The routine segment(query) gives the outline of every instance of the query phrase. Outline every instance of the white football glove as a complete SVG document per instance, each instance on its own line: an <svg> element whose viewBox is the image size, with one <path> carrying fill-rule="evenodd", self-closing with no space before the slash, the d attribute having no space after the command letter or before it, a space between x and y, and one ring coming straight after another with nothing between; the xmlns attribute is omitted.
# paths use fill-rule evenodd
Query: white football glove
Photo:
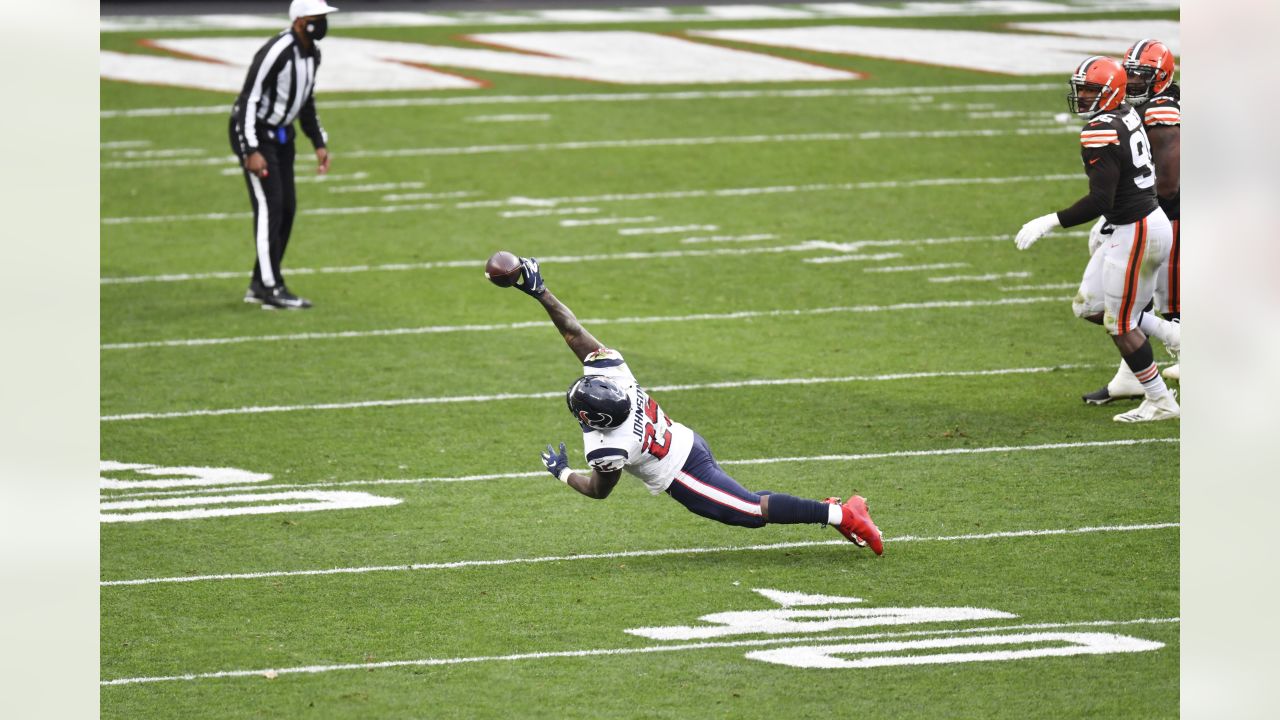
<svg viewBox="0 0 1280 720"><path fill-rule="evenodd" d="M1090 231L1088 241L1088 249L1090 258L1104 242L1110 239L1115 230L1114 226L1107 222L1105 216L1099 218Z"/></svg>
<svg viewBox="0 0 1280 720"><path fill-rule="evenodd" d="M1056 213L1051 213L1026 222L1015 237L1015 244L1019 250L1025 250L1051 230L1060 226Z"/></svg>

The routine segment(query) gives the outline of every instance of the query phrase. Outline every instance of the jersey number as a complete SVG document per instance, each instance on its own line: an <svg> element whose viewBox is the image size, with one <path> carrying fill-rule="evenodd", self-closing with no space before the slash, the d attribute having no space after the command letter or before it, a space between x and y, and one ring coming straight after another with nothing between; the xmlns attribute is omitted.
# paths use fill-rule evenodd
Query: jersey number
<svg viewBox="0 0 1280 720"><path fill-rule="evenodd" d="M664 459L670 450L672 437L669 427L671 422L668 416L664 418L667 426L659 443L657 439L657 431L656 426L659 421L660 411L655 400L649 397L645 407L645 413L647 420L643 431L642 450L649 453L659 460Z"/></svg>
<svg viewBox="0 0 1280 720"><path fill-rule="evenodd" d="M1140 129L1130 135L1131 153L1135 168L1142 169L1146 168L1147 172L1134 178L1136 186L1143 189L1151 187L1155 182L1155 168L1149 148L1149 142L1144 129Z"/></svg>

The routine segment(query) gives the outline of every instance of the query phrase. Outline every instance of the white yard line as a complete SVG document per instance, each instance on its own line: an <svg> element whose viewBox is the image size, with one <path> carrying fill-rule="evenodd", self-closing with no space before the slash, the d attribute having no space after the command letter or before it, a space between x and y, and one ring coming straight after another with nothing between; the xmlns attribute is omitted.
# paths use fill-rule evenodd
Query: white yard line
<svg viewBox="0 0 1280 720"><path fill-rule="evenodd" d="M547 121L551 119L552 115L548 114L507 114L503 115L482 115L465 117L463 121L477 123L498 123Z"/></svg>
<svg viewBox="0 0 1280 720"><path fill-rule="evenodd" d="M815 99L838 97L881 97L977 93L1022 93L1059 89L1060 83L1012 83L940 86L920 86L869 88L834 88L644 92L525 95L467 95L452 97L426 97L380 98L357 100L335 100L322 98L316 103L321 112L348 109L433 107L483 105L557 104L574 103L679 102L709 100L745 100L766 98ZM100 118L165 117L189 115L222 115L229 112L227 104L202 106L144 108L100 111Z"/></svg>
<svg viewBox="0 0 1280 720"><path fill-rule="evenodd" d="M748 248L681 249L662 251L575 255L545 256L538 258L544 263L614 262L622 260L644 260L795 252L828 251L854 253L868 247L928 246L977 242L1006 241L1008 236L966 236L914 239L866 240L843 242L811 240L789 245ZM407 263L392 263L377 265L331 266L316 268L292 268L290 275L339 274L366 272L469 268L482 269L482 261L478 259L464 259ZM215 279L244 279L244 270L199 273L105 277L100 279L101 285L191 281ZM568 222L587 224L591 220L562 220L561 224ZM628 218L637 222L647 221L647 218Z"/></svg>
<svg viewBox="0 0 1280 720"><path fill-rule="evenodd" d="M1058 174L1054 175L956 178L931 178L911 180L893 180L708 189L677 190L538 198L512 198L454 203L451 209L499 208L537 203L547 206L562 204L586 204L659 200L745 197L816 192L842 192L867 190L980 185L1022 184L1039 182L1080 181L1079 174ZM241 219L252 214L244 212L159 216L110 217L100 220L105 225L203 220ZM301 209L299 214L354 214L417 211L441 209L441 205L426 205L349 207Z"/></svg>
<svg viewBox="0 0 1280 720"><path fill-rule="evenodd" d="M1039 128L944 130L877 130L852 133L805 133L694 137L649 138L494 145L429 147L376 150L349 150L342 155L342 159L461 156L537 152L559 153L563 151L754 144L867 141L893 139L949 139L983 137L1029 136L1077 133L1077 128L1056 126ZM239 164L235 155L225 154L217 157L111 161L100 163L100 168L106 170Z"/></svg>
<svg viewBox="0 0 1280 720"><path fill-rule="evenodd" d="M331 568L326 569L163 577L101 581L100 586L107 587L271 578L361 574L379 572L408 572L581 561L609 560L627 558L766 551L786 549L848 544L845 539L787 542L767 544L713 547L670 548L602 553L487 560L475 560L397 565ZM1178 528L1179 522L1055 529L1003 531L961 535L884 537L886 544L913 542L955 542L979 540L1078 535L1111 532L1128 532Z"/></svg>
<svg viewBox="0 0 1280 720"><path fill-rule="evenodd" d="M427 658L390 661L221 671L165 676L145 676L100 680L100 686L242 677L274 677L287 674L313 674L349 670L368 670L404 667L420 667L490 662L504 662L528 660L628 655L726 648L755 647L778 645L824 643L843 641L980 633L992 633L1019 630L1173 624L1181 623L1179 617L1101 620L1055 623L1028 623L1008 625L991 625L979 627L845 634L812 635L743 640L717 641L622 648L610 648L539 652L503 655L442 658Z"/></svg>
<svg viewBox="0 0 1280 720"><path fill-rule="evenodd" d="M751 242L777 239L776 235L764 233L757 234L737 235L706 236L688 237L682 239L681 244L721 243L726 242Z"/></svg>
<svg viewBox="0 0 1280 720"><path fill-rule="evenodd" d="M719 229L719 226L713 225L681 225L679 226L651 227L633 228L624 228L617 230L618 234L624 236L677 234L691 232L713 232Z"/></svg>
<svg viewBox="0 0 1280 720"><path fill-rule="evenodd" d="M598 218L581 220L573 219L560 220L559 225L565 228L625 224L635 224L653 222L659 219L657 216L645 216L643 217L620 217Z"/></svg>
<svg viewBox="0 0 1280 720"><path fill-rule="evenodd" d="M962 275L929 277L928 281L934 283L969 282L987 282L1012 278L1025 278L1030 277L1031 273L1024 271L1019 271L1015 272L997 273L979 275Z"/></svg>
<svg viewBox="0 0 1280 720"><path fill-rule="evenodd" d="M532 217L544 217L568 215L574 215L595 214L600 212L600 208L582 207L571 207L567 208L558 208L546 209L501 211L498 216L506 219Z"/></svg>
<svg viewBox="0 0 1280 720"><path fill-rule="evenodd" d="M998 289L1003 292L1020 291L1062 290L1071 289L1078 289L1080 282L1066 282L1064 283L1054 283L1034 285L1003 286Z"/></svg>
<svg viewBox="0 0 1280 720"><path fill-rule="evenodd" d="M1177 438L1141 438L1133 439L1038 444L1034 445L895 451L829 455L717 460L722 466L817 462L852 462L885 459L977 455L996 453L1031 452L1089 448L1124 447L1151 444L1179 443ZM337 488L477 482L545 477L545 470L510 473L494 473L443 477L401 478L243 486L244 490L262 491L273 490L308 490ZM111 499L126 498L147 498L227 493L227 487L221 486L212 488L138 492L127 490L112 490L105 496Z"/></svg>
<svg viewBox="0 0 1280 720"><path fill-rule="evenodd" d="M181 411L132 413L100 416L100 422L132 421L217 416L265 414L287 412L361 409L372 408L527 400L563 397L563 389L545 392L442 396L280 406L251 406L235 408L201 409ZM1072 369L1095 368L1095 365L1062 364L1055 366L1012 368L985 370L920 372L830 377L775 378L676 385L657 385L646 388L651 391L663 391L667 392L755 387L834 384L962 377L976 377L1046 373Z"/></svg>
<svg viewBox="0 0 1280 720"><path fill-rule="evenodd" d="M665 324L675 322L742 320L775 317L794 317L854 313L871 313L941 309L956 309L1046 303L1064 303L1070 299L1059 297L1025 297L959 301L941 300L883 305L842 306L796 309L747 310L720 313L699 313L679 315L606 318L586 318L581 321L584 325L637 324ZM466 332L489 332L551 327L551 321L540 320L509 323L450 325L374 330L360 330L210 338L182 339L101 344L100 350L126 350L168 347L197 347L215 345L268 342L290 342Z"/></svg>
<svg viewBox="0 0 1280 720"><path fill-rule="evenodd" d="M409 181L407 182L395 182L329 187L328 192L333 193L381 192L390 190L419 189L425 187L425 183L420 181Z"/></svg>
<svg viewBox="0 0 1280 720"><path fill-rule="evenodd" d="M910 272L929 270L958 268L971 266L966 262L955 262L951 263L942 263L900 266L864 268L864 272L879 273L887 273Z"/></svg>

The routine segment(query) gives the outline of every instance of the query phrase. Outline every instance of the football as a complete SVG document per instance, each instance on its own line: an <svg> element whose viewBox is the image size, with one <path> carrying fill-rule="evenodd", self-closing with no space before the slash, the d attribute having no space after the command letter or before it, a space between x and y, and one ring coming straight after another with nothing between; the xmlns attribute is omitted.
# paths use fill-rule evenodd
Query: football
<svg viewBox="0 0 1280 720"><path fill-rule="evenodd" d="M491 282L500 287L509 287L515 284L520 278L521 262L519 257L507 251L498 251L489 257L485 267L485 275Z"/></svg>

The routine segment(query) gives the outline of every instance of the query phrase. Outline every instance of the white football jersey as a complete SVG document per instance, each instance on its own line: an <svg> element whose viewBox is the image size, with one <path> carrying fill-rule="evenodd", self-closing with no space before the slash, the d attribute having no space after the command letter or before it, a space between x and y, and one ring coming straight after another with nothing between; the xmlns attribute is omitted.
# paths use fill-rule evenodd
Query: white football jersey
<svg viewBox="0 0 1280 720"><path fill-rule="evenodd" d="M592 468L604 471L623 469L641 479L655 496L666 490L683 466L692 448L694 435L693 430L669 418L639 385L620 354L607 348L602 348L584 358L584 375L599 375L608 377L623 387L632 404L626 422L613 430L599 431L583 426L585 457Z"/></svg>

